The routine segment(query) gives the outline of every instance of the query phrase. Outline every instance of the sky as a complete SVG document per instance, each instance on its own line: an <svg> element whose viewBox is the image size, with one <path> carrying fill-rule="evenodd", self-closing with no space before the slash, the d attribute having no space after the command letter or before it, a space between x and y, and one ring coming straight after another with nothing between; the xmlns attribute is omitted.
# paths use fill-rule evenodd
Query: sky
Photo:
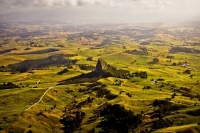
<svg viewBox="0 0 200 133"><path fill-rule="evenodd" d="M0 0L0 14L4 14L12 12L27 12L21 16L24 19L40 19L65 20L69 19L74 20L92 20L119 21L125 22L128 21L159 21L182 20L200 20L200 0ZM31 14L32 18L29 17Z"/></svg>

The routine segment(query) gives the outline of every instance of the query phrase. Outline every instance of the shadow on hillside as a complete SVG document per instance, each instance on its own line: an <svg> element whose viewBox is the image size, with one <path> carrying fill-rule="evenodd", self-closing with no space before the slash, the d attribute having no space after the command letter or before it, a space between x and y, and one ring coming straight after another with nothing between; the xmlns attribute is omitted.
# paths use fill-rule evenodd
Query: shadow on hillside
<svg viewBox="0 0 200 133"><path fill-rule="evenodd" d="M176 53L180 52L189 53L200 54L200 50L194 49L194 48L180 47L172 47L169 51L169 53Z"/></svg>
<svg viewBox="0 0 200 133"><path fill-rule="evenodd" d="M49 48L47 49L39 50L30 52L20 53L20 55L34 54L43 54L47 53L56 52L60 50L53 48Z"/></svg>
<svg viewBox="0 0 200 133"><path fill-rule="evenodd" d="M99 80L102 76L101 74L97 73L94 71L91 72L86 74L82 74L78 76L73 77L65 80L61 81L60 82L58 85L74 84L89 82L95 82Z"/></svg>
<svg viewBox="0 0 200 133"><path fill-rule="evenodd" d="M30 70L37 69L43 69L50 66L67 65L74 64L78 61L77 60L73 60L67 59L63 56L65 55L53 55L45 58L33 60L27 60L14 64L8 65L8 69L13 72L19 72L21 73L26 72Z"/></svg>

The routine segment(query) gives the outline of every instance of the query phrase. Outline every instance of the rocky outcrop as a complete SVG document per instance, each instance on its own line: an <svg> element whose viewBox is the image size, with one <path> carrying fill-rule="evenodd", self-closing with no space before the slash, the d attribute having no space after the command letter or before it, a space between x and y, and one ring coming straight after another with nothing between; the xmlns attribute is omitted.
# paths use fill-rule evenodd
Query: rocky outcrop
<svg viewBox="0 0 200 133"><path fill-rule="evenodd" d="M99 61L97 62L95 72L100 73L102 73L104 70L105 72L108 67L107 63L102 59L101 58L97 60Z"/></svg>
<svg viewBox="0 0 200 133"><path fill-rule="evenodd" d="M63 81L61 81L59 85L66 84L73 84L87 82L95 82L101 78L111 77L124 78L129 78L130 74L130 72L126 70L118 70L114 67L108 64L102 59L100 58L97 63L96 66L95 70L91 72L86 74L82 74L78 76L74 77L71 78Z"/></svg>

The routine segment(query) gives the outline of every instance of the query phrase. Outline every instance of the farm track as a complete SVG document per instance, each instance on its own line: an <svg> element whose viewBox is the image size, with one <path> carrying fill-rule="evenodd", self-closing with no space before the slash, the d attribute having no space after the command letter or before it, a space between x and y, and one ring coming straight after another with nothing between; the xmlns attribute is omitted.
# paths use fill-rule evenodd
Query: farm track
<svg viewBox="0 0 200 133"><path fill-rule="evenodd" d="M48 91L54 87L49 87L44 93L41 98L40 98L38 102L35 103L23 111L26 111L30 109L34 106L38 104L43 98Z"/></svg>

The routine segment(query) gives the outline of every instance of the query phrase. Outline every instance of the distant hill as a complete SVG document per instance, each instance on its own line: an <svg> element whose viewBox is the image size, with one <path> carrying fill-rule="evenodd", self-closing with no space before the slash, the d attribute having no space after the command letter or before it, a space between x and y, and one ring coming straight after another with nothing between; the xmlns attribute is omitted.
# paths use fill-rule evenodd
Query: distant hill
<svg viewBox="0 0 200 133"><path fill-rule="evenodd" d="M27 22L31 22L28 24L47 24L45 23L52 24L56 24L61 22L58 20L62 20L62 17L54 15L49 15L52 13L50 12L45 12L35 11L31 11L29 12L13 12L4 14L0 14L0 20L3 21L7 21L20 22L18 21L26 23Z"/></svg>
<svg viewBox="0 0 200 133"><path fill-rule="evenodd" d="M0 67L0 71L10 71L14 73L16 72L20 72L21 73L36 69L43 69L50 66L63 65L75 64L76 62L76 60L74 60L66 59L64 55L53 55L45 58L33 60L27 60L14 64L9 65L6 67L2 66Z"/></svg>
<svg viewBox="0 0 200 133"><path fill-rule="evenodd" d="M81 20L86 18L82 15L84 14L78 14L74 13L72 16L71 12L64 12L66 11L61 9L56 11L54 10L46 10L44 11L36 10L25 12L20 11L7 13L5 14L0 14L0 21L15 22L31 22L33 24L47 24L45 23L52 24L56 24L61 22L65 22L71 20ZM86 14L85 15L86 17Z"/></svg>
<svg viewBox="0 0 200 133"><path fill-rule="evenodd" d="M0 14L0 20L7 21L23 21L28 20L33 21L34 20L34 16L31 15L27 12L10 12L12 13Z"/></svg>

